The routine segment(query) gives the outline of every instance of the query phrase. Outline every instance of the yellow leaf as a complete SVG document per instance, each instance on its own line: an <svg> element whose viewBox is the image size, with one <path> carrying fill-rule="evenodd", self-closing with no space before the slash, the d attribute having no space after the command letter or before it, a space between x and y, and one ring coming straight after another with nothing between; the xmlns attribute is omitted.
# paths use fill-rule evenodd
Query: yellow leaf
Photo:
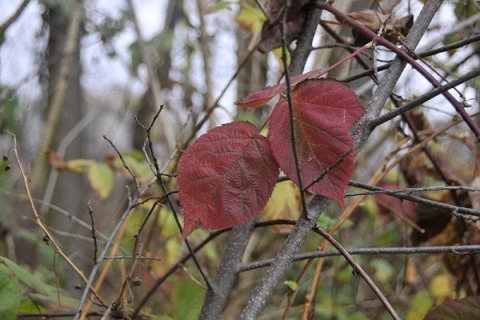
<svg viewBox="0 0 480 320"><path fill-rule="evenodd" d="M264 215L267 220L280 219L288 219L297 220L300 214L301 204L299 190L291 181L285 181L276 184L272 195L264 210ZM275 228L277 232L284 234L290 232L292 226L279 226Z"/></svg>
<svg viewBox="0 0 480 320"><path fill-rule="evenodd" d="M103 163L99 162L92 162L89 167L87 172L90 185L96 196L100 199L106 199L110 194L113 188L114 184L114 174L112 169L107 165Z"/></svg>
<svg viewBox="0 0 480 320"><path fill-rule="evenodd" d="M433 302L429 296L428 292L425 290L421 290L414 296L410 303L409 310L407 311L406 320L416 320L423 319L426 314L433 305Z"/></svg>
<svg viewBox="0 0 480 320"><path fill-rule="evenodd" d="M86 159L74 159L65 162L65 170L71 171L72 172L79 173L83 172L89 168L92 164L96 163L95 161Z"/></svg>
<svg viewBox="0 0 480 320"><path fill-rule="evenodd" d="M443 274L436 276L431 282L429 288L429 290L433 297L434 297L439 300L440 303L450 296L451 293L455 291L453 286L453 282L451 277L447 274Z"/></svg>
<svg viewBox="0 0 480 320"><path fill-rule="evenodd" d="M262 28L263 24L266 20L266 18L258 7L244 4L242 9L237 16L235 20L239 25L243 28L251 35L259 34Z"/></svg>

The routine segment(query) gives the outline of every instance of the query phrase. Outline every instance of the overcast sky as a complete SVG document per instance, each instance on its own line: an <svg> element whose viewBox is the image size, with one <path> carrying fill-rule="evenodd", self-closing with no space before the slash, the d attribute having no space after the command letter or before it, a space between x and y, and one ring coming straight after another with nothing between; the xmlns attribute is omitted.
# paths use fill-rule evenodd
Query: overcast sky
<svg viewBox="0 0 480 320"><path fill-rule="evenodd" d="M38 97L40 92L35 78L36 55L40 53L45 44L40 41L38 35L41 25L41 5L32 0L16 23L8 29L5 42L0 49L0 83L18 88L21 95L28 98ZM82 82L87 89L98 92L104 92L109 86L126 87L139 95L145 89L146 71L140 73L140 80L131 80L127 67L130 57L127 47L136 39L131 27L127 27L125 31L115 37L114 46L119 55L119 59L109 59L97 34L87 34L82 40L82 59L84 67ZM215 36L213 44L215 48L213 58L214 90L215 96L223 89L223 85L233 73L236 64L235 57L236 46L232 37L233 27L230 31L224 27L232 24L233 14L226 10L220 15L224 18L214 17L210 20L216 22L223 18L225 23L220 26L209 23L209 33ZM150 0L133 0L144 38L149 39L163 28L166 1ZM88 14L94 23L99 23L106 17L118 18L126 4L125 0L85 0ZM424 46L456 24L456 17L452 14L453 6L446 4L436 17L432 25L434 30L422 41ZM411 72L403 75L400 83L404 84L403 88L398 92L408 98L428 90L431 86L421 77ZM21 1L0 0L0 24L7 19L18 6ZM442 63L446 63L461 59L468 52L458 53L453 58L444 53L435 58ZM203 86L201 72L194 73L194 85L199 88ZM479 63L478 59L472 61L460 70L462 74ZM233 106L234 90L232 90L223 102ZM442 98L438 98L426 104L436 106L446 104ZM413 11L416 15L421 8L421 4L413 2ZM400 17L406 13L406 6L397 10ZM471 99L475 94L471 89L467 94ZM199 61L192 69L201 68L201 62ZM195 23L195 13L191 19Z"/></svg>

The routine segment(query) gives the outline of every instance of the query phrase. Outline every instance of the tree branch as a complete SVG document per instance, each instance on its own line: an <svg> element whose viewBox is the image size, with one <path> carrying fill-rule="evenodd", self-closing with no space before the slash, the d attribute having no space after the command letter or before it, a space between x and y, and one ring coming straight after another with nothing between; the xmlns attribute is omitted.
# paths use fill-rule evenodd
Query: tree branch
<svg viewBox="0 0 480 320"><path fill-rule="evenodd" d="M308 209L308 217L301 216L297 223L278 254L275 258L273 263L258 285L255 289L241 315L241 319L256 319L275 289L281 282L286 271L293 259L294 255L298 250L315 224L318 217L331 200L319 196L315 196L310 203ZM374 98L366 115L357 124L353 130L353 135L357 151L361 148L370 134L372 130L366 125L378 116L402 72L406 64L403 60L396 58L392 64L389 73L383 77L373 97ZM442 2L441 0L431 0L426 3L417 19L411 29L407 39L407 43L411 48L415 48L426 30L431 20L439 8Z"/></svg>
<svg viewBox="0 0 480 320"><path fill-rule="evenodd" d="M393 247L387 248L383 247L377 248L363 248L347 250L348 254L353 255L396 255L403 254L407 255L418 254L428 254L449 253L453 253L458 255L467 254L474 254L480 252L480 245L465 245L463 246L440 246L418 247L404 248L406 247ZM340 256L343 254L337 250L330 250L328 251L319 251L303 253L294 255L293 261L299 261L317 258ZM274 261L274 259L264 259L266 260L257 261L243 265L240 272L245 272L270 266Z"/></svg>
<svg viewBox="0 0 480 320"><path fill-rule="evenodd" d="M13 24L22 13L30 1L31 0L23 0L23 1L17 9L10 18L5 21L0 27L0 37L4 35L5 32L11 24Z"/></svg>
<svg viewBox="0 0 480 320"><path fill-rule="evenodd" d="M224 307L225 301L238 274L239 269L238 265L241 261L255 222L255 218L245 224L235 228L230 233L225 252L213 283L213 290L208 290L201 312L200 319L217 319L220 315ZM318 23L321 10L313 9L307 14L302 31L302 35L298 40L296 49L292 57L291 64L288 69L291 76L295 76L302 73L307 59L312 49L312 42Z"/></svg>

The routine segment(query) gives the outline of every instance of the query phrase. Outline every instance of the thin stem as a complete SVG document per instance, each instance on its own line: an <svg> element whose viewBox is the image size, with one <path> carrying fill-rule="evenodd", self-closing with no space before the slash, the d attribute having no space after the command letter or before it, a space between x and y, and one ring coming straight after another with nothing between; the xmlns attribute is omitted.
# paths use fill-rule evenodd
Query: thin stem
<svg viewBox="0 0 480 320"><path fill-rule="evenodd" d="M465 245L463 246L440 246L418 247L393 247L387 248L383 247L375 248L362 248L345 250L350 255L398 255L403 254L407 255L418 254L428 254L449 253L453 253L458 255L473 254L480 252L480 245ZM330 250L328 251L318 251L296 254L293 259L295 261L300 261L318 258L334 257L343 255L339 250ZM266 260L257 261L243 265L240 272L245 272L270 266L274 261L274 259L264 259Z"/></svg>
<svg viewBox="0 0 480 320"><path fill-rule="evenodd" d="M455 213L469 215L477 217L480 217L480 212L472 209L458 206L452 205L445 203L434 201L404 193L404 191L400 190L390 190L375 186L370 185L355 181L350 181L349 184L351 186L382 193L399 199L406 200L430 206L436 208L442 209L449 210Z"/></svg>
<svg viewBox="0 0 480 320"><path fill-rule="evenodd" d="M394 319L399 320L400 318L389 302L378 287L377 287L373 281L363 269L353 258L343 246L332 236L327 232L317 226L316 228L317 232L335 247L348 262L352 266L353 270L353 274L359 274L364 280L367 284L372 290L382 303L390 314Z"/></svg>
<svg viewBox="0 0 480 320"><path fill-rule="evenodd" d="M314 196L308 207L308 212L313 214L309 219L301 216L279 252L275 257L274 262L265 274L249 299L241 315L241 319L253 319L257 318L267 301L273 293L274 289L280 284L294 256L308 235L310 230L314 227L315 221L328 204L329 200L324 197ZM403 70L405 64L400 61L396 60L392 65L390 73L381 80L376 92L375 98L372 102L366 116L359 120L352 131L357 151L362 147L371 132L366 125L370 118L377 117L383 108L386 100L394 88L395 84ZM417 20L414 24L407 38L407 42L411 48L415 48L421 37L425 32L431 20L441 4L441 0L430 0L424 6Z"/></svg>
<svg viewBox="0 0 480 320"><path fill-rule="evenodd" d="M351 18L346 14L334 7L328 2L317 2L313 4L319 8L327 10L345 22L349 24L357 30L370 38L386 47L395 53L400 57L407 62L423 76L436 88L441 87L441 83L427 71L413 58L406 52L402 50L384 38L376 34L357 21ZM451 103L478 139L480 138L480 129L473 120L466 112L462 103L458 101L447 91L442 93L447 100Z"/></svg>
<svg viewBox="0 0 480 320"><path fill-rule="evenodd" d="M435 97L450 89L474 78L480 75L480 67L477 68L460 77L456 79L451 81L444 85L434 89L429 92L410 102L403 105L384 115L372 120L369 125L372 129L414 108Z"/></svg>
<svg viewBox="0 0 480 320"><path fill-rule="evenodd" d="M17 148L16 135L11 134L13 141L13 149L15 156L15 158L22 176L25 191L29 200L29 203L34 214L35 220L37 224L42 230L48 238L50 243L54 246L55 250L72 268L83 281L87 284L85 290L88 294L89 290L91 290L95 297L101 302L103 306L107 306L106 302L105 302L91 286L91 285L84 275L62 250L55 240L50 234L48 230L42 220L34 204L29 186L29 179L24 170L22 165L18 153Z"/></svg>
<svg viewBox="0 0 480 320"><path fill-rule="evenodd" d="M302 209L303 215L308 216L306 211L307 207L304 188L303 187L303 179L300 166L300 162L298 154L296 135L296 122L293 105L292 96L292 88L290 78L290 74L288 69L287 54L287 46L285 34L286 19L288 10L290 6L290 0L284 0L284 11L282 17L282 22L280 26L282 49L282 62L284 66L285 74L286 92L286 96L288 105L289 113L289 119L291 138L291 145L293 153L296 172L302 205Z"/></svg>

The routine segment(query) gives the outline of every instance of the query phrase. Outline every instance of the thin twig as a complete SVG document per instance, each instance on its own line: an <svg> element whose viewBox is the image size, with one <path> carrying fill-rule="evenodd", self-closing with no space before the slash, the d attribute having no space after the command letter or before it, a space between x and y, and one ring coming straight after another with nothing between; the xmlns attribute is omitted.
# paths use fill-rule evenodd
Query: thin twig
<svg viewBox="0 0 480 320"><path fill-rule="evenodd" d="M14 134L7 132L8 134L12 136L13 142L13 150L17 164L21 173L24 187L26 193L29 201L30 206L32 210L37 224L48 238L50 243L54 246L55 250L67 263L87 285L85 289L86 292L92 291L93 295L99 300L102 305L106 307L107 305L103 299L88 283L88 281L82 271L77 268L77 267L63 251L52 236L46 227L41 218L36 208L30 191L29 185L29 178L26 174L21 163L20 158L18 154L16 137Z"/></svg>
<svg viewBox="0 0 480 320"><path fill-rule="evenodd" d="M139 188L137 191L133 197L129 197L129 202L127 207L120 217L107 241L103 250L98 258L97 264L93 266L89 276L87 284L87 288L91 286L100 267L101 263L104 259L112 243L120 229L128 217L133 207L144 194L148 190L146 189L141 192ZM86 316L87 311L88 313L88 308L82 311L84 305L86 301L88 293L88 290L85 289L80 299L78 306L77 311L75 315L74 320L82 319L83 320ZM128 165L124 162L123 157L119 157L124 167L128 168ZM111 141L104 137L108 141L109 141L117 152L118 154L118 151ZM132 174L133 174L133 171L128 171Z"/></svg>
<svg viewBox="0 0 480 320"><path fill-rule="evenodd" d="M329 172L342 162L343 162L348 155L349 154L353 151L351 149L346 152L334 163L325 169L320 175L320 176L315 179L302 190L302 192L305 192L312 186L316 183L323 179Z"/></svg>
<svg viewBox="0 0 480 320"><path fill-rule="evenodd" d="M137 193L141 191L140 184L137 177L133 171L128 164L127 164L122 155L120 152L109 138L104 134L102 134L102 137L107 141L108 141L111 146L115 151L120 159L123 166L129 173L131 175L137 189Z"/></svg>
<svg viewBox="0 0 480 320"><path fill-rule="evenodd" d="M370 122L369 125L372 129L412 109L437 96L450 89L480 75L480 67L477 67L468 73L453 80L444 85L434 89L427 93L395 109L390 112L375 119Z"/></svg>
<svg viewBox="0 0 480 320"><path fill-rule="evenodd" d="M375 186L373 186L359 182L354 181L350 181L348 185L352 186L379 192L399 199L406 200L426 205L440 209L449 210L456 213L480 217L480 212L472 209L458 206L452 205L446 203L434 201L404 193L400 191L394 190L390 190Z"/></svg>
<svg viewBox="0 0 480 320"><path fill-rule="evenodd" d="M97 240L96 232L95 227L93 213L93 209L92 209L90 201L88 201L87 207L88 211L91 221L91 232L94 245L94 254L93 258L94 264L97 264L98 247Z"/></svg>
<svg viewBox="0 0 480 320"><path fill-rule="evenodd" d="M298 153L296 135L296 120L293 107L292 94L292 88L290 78L290 74L288 69L287 54L287 46L285 32L286 25L287 19L287 15L290 5L290 0L285 0L284 5L282 17L282 22L280 25L281 40L282 48L282 61L284 68L285 72L286 94L287 101L288 105L289 115L290 132L291 136L291 146L294 158L294 161L300 194L302 207L302 214L307 216L307 207L303 180Z"/></svg>
<svg viewBox="0 0 480 320"><path fill-rule="evenodd" d="M29 0L23 0L22 2L15 12L1 25L0 26L0 37L4 37L4 34L5 32L11 24L13 24L22 13L26 7L30 2Z"/></svg>
<svg viewBox="0 0 480 320"><path fill-rule="evenodd" d="M325 9L341 19L343 21L349 24L358 31L386 47L392 51L411 65L415 69L436 88L441 87L441 83L427 71L413 58L406 52L402 50L384 38L379 36L364 26L364 25L353 19L327 2L317 2L313 4L321 9ZM480 129L473 120L466 112L463 104L458 101L447 91L442 93L447 100L452 104L461 117L479 140L480 137Z"/></svg>
<svg viewBox="0 0 480 320"><path fill-rule="evenodd" d="M257 318L266 303L281 280L290 265L294 255L299 249L311 230L315 223L316 219L329 203L329 200L324 197L314 196L308 207L309 212L312 212L312 216L309 220L302 216L300 217L293 230L276 256L273 264L262 278L249 299L240 316L244 319L252 319ZM392 63L391 70L386 76L382 78L374 96L374 98L366 115L356 123L352 131L357 151L362 147L372 131L366 125L370 119L377 117L383 108L386 100L392 91L405 66L406 65L397 59ZM430 0L424 6L407 37L407 42L411 48L415 48L441 4L441 0Z"/></svg>
<svg viewBox="0 0 480 320"><path fill-rule="evenodd" d="M363 269L353 258L343 246L332 236L328 232L317 226L315 228L319 234L320 234L337 249L353 268L353 274L359 274L379 299L388 311L393 318L399 320L400 318L389 302L378 287L377 287L373 281Z"/></svg>
<svg viewBox="0 0 480 320"><path fill-rule="evenodd" d="M462 246L440 246L418 247L393 247L387 248L383 247L373 248L366 248L350 249L346 250L349 255L398 255L403 254L407 255L418 254L428 254L449 253L453 253L458 255L473 254L478 254L480 251L480 245L464 245ZM337 250L322 251L318 251L296 254L293 259L295 261L300 261L318 258L322 258L338 256L342 256L341 252ZM257 261L242 265L240 272L245 272L270 266L273 263L274 259L264 259L266 260Z"/></svg>
<svg viewBox="0 0 480 320"><path fill-rule="evenodd" d="M160 173L161 173L155 153L153 147L153 143L151 137L151 130L153 126L153 120L151 125L146 131L149 150L152 158L153 164L155 170L154 173L161 188L166 197L165 199L169 208L171 209L175 221L180 233L184 231L179 220L177 211L169 195L171 193L167 190L167 186ZM185 243L188 250L192 255L193 261L203 278L208 288L211 288L211 284L206 274L192 250L192 248L188 240L189 239L185 239ZM161 109L157 113L155 119L160 115Z"/></svg>

